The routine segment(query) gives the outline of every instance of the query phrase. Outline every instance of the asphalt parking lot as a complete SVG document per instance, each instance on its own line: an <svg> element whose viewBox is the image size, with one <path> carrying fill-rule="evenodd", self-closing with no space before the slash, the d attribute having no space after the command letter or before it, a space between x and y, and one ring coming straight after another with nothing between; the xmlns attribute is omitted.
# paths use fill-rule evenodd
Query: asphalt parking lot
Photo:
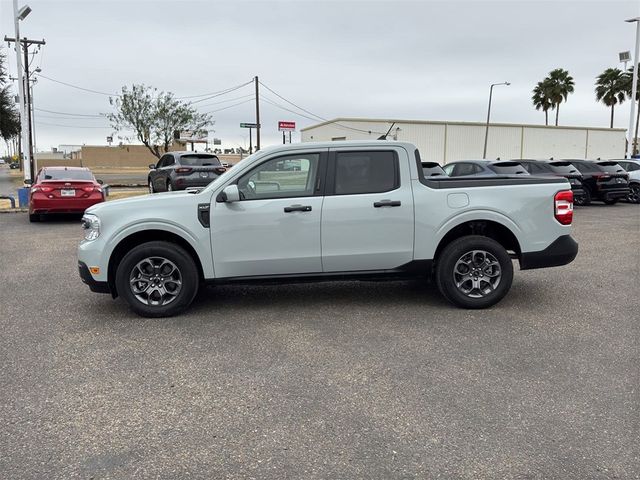
<svg viewBox="0 0 640 480"><path fill-rule="evenodd" d="M185 315L160 321L133 316L122 301L90 292L78 279L75 250L82 233L77 218L29 225L26 214L0 214L0 422L0 478L521 478L560 479L640 478L640 325L638 311L640 208L622 203L611 207L596 205L576 211L574 235L581 245L577 260L565 268L517 272L511 292L501 304L487 311L462 311L446 304L433 287L417 282L368 283L348 282L286 286L208 288Z"/></svg>

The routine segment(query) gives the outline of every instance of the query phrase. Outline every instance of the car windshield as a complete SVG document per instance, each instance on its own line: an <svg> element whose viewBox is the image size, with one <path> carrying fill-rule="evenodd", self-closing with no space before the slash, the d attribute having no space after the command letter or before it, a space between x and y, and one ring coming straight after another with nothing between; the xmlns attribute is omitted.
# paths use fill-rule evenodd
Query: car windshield
<svg viewBox="0 0 640 480"><path fill-rule="evenodd" d="M562 174L575 174L579 173L577 169L569 162L563 161L559 161L557 162L553 162L549 163L550 168L555 172Z"/></svg>
<svg viewBox="0 0 640 480"><path fill-rule="evenodd" d="M515 162L502 162L488 165L488 167L496 173L505 175L509 174L528 175L528 173L519 163Z"/></svg>
<svg viewBox="0 0 640 480"><path fill-rule="evenodd" d="M607 161L603 162L598 162L598 164L605 172L610 173L625 173L625 170L616 162Z"/></svg>
<svg viewBox="0 0 640 480"><path fill-rule="evenodd" d="M93 181L93 176L91 172L87 170L59 169L43 171L41 179L44 180L74 180Z"/></svg>
<svg viewBox="0 0 640 480"><path fill-rule="evenodd" d="M186 166L221 166L219 159L213 155L201 154L190 154L188 155L182 155L180 158L180 164Z"/></svg>

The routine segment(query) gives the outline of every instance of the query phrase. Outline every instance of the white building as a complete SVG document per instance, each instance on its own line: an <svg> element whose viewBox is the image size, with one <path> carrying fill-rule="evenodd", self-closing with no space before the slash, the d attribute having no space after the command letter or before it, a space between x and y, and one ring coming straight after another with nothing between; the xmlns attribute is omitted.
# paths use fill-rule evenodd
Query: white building
<svg viewBox="0 0 640 480"><path fill-rule="evenodd" d="M463 159L481 159L483 155L486 123L352 118L339 118L301 129L302 142L375 139L389 131L389 139L411 142L417 146L424 161L435 161L442 164ZM540 159L559 158L587 159L624 158L626 130L609 128L550 126L492 123L489 128L486 159Z"/></svg>

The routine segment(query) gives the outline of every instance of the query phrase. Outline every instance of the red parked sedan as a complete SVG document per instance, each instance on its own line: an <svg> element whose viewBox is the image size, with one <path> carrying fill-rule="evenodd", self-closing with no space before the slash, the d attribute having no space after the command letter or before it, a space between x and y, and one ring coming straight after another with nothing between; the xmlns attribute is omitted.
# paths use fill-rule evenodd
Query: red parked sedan
<svg viewBox="0 0 640 480"><path fill-rule="evenodd" d="M29 218L31 222L38 222L43 215L54 213L83 213L85 209L97 203L103 202L105 198L101 183L98 182L88 168L74 167L43 167L38 173L30 191L29 212Z"/></svg>

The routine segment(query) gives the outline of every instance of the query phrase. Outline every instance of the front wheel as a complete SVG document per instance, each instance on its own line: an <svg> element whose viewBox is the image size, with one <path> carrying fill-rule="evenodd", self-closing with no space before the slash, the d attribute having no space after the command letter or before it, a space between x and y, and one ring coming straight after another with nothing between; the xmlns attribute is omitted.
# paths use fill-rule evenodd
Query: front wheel
<svg viewBox="0 0 640 480"><path fill-rule="evenodd" d="M475 235L470 235L455 240L445 247L437 260L436 271L436 280L439 290L446 299L455 305L464 308L477 309L490 307L500 301L508 292L511 286L513 278L513 266L512 261L504 247L491 238Z"/></svg>
<svg viewBox="0 0 640 480"><path fill-rule="evenodd" d="M179 313L186 309L192 302L199 288L199 277L197 268L193 259L185 250L176 244L160 241L154 241L139 245L131 250L122 260L117 269L115 282L118 293L125 299L133 311L144 317L168 317Z"/></svg>
<svg viewBox="0 0 640 480"><path fill-rule="evenodd" d="M583 191L584 193L580 196L576 196L574 199L574 204L580 206L586 206L590 205L591 201L591 196L589 190L585 187Z"/></svg>

